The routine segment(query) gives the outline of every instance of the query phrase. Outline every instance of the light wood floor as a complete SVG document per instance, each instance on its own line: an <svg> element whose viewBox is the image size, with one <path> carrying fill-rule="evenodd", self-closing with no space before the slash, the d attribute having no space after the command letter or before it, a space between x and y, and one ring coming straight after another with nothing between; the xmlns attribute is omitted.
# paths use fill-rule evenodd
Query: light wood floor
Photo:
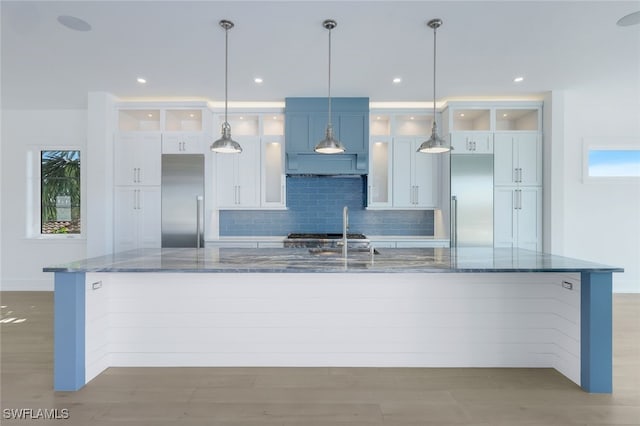
<svg viewBox="0 0 640 426"><path fill-rule="evenodd" d="M50 292L1 292L2 318L26 319L1 324L1 400L0 425L126 426L133 425L199 425L301 425L305 426L328 425L492 425L545 425L640 425L640 295L614 295L614 391L612 395L589 394L552 369L281 368L110 368L78 392L53 392L52 387L52 342L53 298ZM5 409L69 409L69 420L6 420Z"/></svg>

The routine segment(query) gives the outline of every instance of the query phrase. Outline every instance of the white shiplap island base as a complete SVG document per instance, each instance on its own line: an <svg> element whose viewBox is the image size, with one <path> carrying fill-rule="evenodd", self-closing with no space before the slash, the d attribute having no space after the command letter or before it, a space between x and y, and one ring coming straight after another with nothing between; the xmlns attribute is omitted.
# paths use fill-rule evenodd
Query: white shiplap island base
<svg viewBox="0 0 640 426"><path fill-rule="evenodd" d="M618 268L522 250L476 249L381 249L379 255L355 253L348 258L312 256L306 249L168 249L127 252L44 269L55 273L55 345L54 386L56 390L77 390L110 366L216 366L485 367L529 367L554 368L589 392L611 392L611 276Z"/></svg>

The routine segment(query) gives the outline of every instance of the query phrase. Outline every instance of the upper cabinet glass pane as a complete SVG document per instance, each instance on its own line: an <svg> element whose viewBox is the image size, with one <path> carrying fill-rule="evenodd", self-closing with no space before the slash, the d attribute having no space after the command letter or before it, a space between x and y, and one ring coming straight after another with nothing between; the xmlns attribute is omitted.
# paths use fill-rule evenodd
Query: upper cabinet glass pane
<svg viewBox="0 0 640 426"><path fill-rule="evenodd" d="M370 119L370 136L388 136L391 134L390 127L390 117L387 115L371 114Z"/></svg>
<svg viewBox="0 0 640 426"><path fill-rule="evenodd" d="M140 109L132 110L124 110L120 109L118 117L118 127L120 131L160 131L160 110L153 109L153 110Z"/></svg>
<svg viewBox="0 0 640 426"><path fill-rule="evenodd" d="M421 115L415 114L417 115L400 115L396 116L396 129L395 134L399 136L425 136L431 134L433 120L432 116Z"/></svg>
<svg viewBox="0 0 640 426"><path fill-rule="evenodd" d="M191 131L198 132L202 131L202 111L197 109L186 109L182 110L167 110L165 118L165 131Z"/></svg>
<svg viewBox="0 0 640 426"><path fill-rule="evenodd" d="M257 115L249 115L240 114L236 115L228 115L228 121L231 127L231 132L232 136L259 136L259 121ZM224 116L220 116L220 124L224 123Z"/></svg>
<svg viewBox="0 0 640 426"><path fill-rule="evenodd" d="M513 130L536 131L539 129L539 109L496 109L496 131L509 131Z"/></svg>
<svg viewBox="0 0 640 426"><path fill-rule="evenodd" d="M490 109L454 109L450 112L452 115L453 131L487 131L491 130L490 123Z"/></svg>
<svg viewBox="0 0 640 426"><path fill-rule="evenodd" d="M284 114L264 114L263 119L263 135L279 136L284 135Z"/></svg>

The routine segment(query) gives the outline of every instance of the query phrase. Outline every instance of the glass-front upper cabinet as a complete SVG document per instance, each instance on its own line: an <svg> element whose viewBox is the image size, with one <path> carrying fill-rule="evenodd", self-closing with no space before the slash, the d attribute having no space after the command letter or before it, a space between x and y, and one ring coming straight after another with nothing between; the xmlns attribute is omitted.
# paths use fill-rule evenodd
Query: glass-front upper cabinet
<svg viewBox="0 0 640 426"><path fill-rule="evenodd" d="M391 168L392 152L391 145L392 141L391 134L391 122L392 118L388 115L376 114L372 114L370 118L370 138L369 161L367 208L386 208L391 206Z"/></svg>
<svg viewBox="0 0 640 426"><path fill-rule="evenodd" d="M433 122L433 116L421 114L403 114L395 116L395 125L394 136L418 136L423 137L431 134Z"/></svg>
<svg viewBox="0 0 640 426"><path fill-rule="evenodd" d="M156 132L161 130L161 114L159 109L120 109L118 112L118 128L120 132Z"/></svg>
<svg viewBox="0 0 640 426"><path fill-rule="evenodd" d="M474 108L460 109L456 108L450 110L451 118L451 131L491 131L491 108Z"/></svg>
<svg viewBox="0 0 640 426"><path fill-rule="evenodd" d="M496 131L541 131L540 124L540 110L537 108L506 108L504 109L496 109Z"/></svg>
<svg viewBox="0 0 640 426"><path fill-rule="evenodd" d="M276 113L273 114L265 113L261 115L262 123L262 192L261 203L262 207L271 208L284 208L286 205L286 178L284 172L285 151L284 142L284 114Z"/></svg>
<svg viewBox="0 0 640 426"><path fill-rule="evenodd" d="M170 132L201 132L203 129L203 124L202 109L167 109L165 112L165 123L164 130Z"/></svg>

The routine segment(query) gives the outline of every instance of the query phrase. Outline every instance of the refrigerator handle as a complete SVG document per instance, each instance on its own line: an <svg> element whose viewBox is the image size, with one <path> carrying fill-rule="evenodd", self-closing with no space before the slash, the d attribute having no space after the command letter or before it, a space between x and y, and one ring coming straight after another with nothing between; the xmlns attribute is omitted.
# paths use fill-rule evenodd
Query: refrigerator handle
<svg viewBox="0 0 640 426"><path fill-rule="evenodd" d="M196 236L197 240L196 244L196 248L201 248L202 234L203 230L201 224L203 216L203 196L197 196L196 199L196 227Z"/></svg>
<svg viewBox="0 0 640 426"><path fill-rule="evenodd" d="M450 243L451 247L457 247L457 210L458 212L457 205L457 196L451 196L451 219L450 228L451 226L450 235Z"/></svg>

